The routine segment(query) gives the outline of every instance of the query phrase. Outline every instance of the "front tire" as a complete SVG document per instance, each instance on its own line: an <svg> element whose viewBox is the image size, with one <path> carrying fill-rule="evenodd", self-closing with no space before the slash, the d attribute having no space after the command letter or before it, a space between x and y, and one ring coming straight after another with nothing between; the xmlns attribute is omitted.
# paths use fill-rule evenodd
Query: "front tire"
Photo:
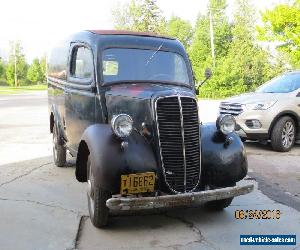
<svg viewBox="0 0 300 250"><path fill-rule="evenodd" d="M295 142L296 129L294 120L290 117L288 116L284 116L279 119L276 123L272 131L271 138L271 143L272 147L275 151L282 152L286 152L290 151L293 146Z"/></svg>
<svg viewBox="0 0 300 250"><path fill-rule="evenodd" d="M108 192L99 187L95 187L94 177L92 172L90 156L89 155L87 163L88 189L87 195L88 201L88 207L91 221L94 226L98 228L102 228L106 226L108 224L109 210L106 205L106 201L111 197L111 194Z"/></svg>
<svg viewBox="0 0 300 250"><path fill-rule="evenodd" d="M53 154L54 162L57 167L62 167L65 165L66 161L66 149L64 145L60 145L62 144L58 134L56 126L54 124L53 133Z"/></svg>

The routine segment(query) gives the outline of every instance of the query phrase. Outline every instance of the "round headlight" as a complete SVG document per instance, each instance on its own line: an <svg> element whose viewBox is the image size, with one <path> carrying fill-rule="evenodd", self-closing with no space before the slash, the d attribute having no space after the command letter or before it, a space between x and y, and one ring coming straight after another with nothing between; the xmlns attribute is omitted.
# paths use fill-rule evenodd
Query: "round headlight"
<svg viewBox="0 0 300 250"><path fill-rule="evenodd" d="M226 135L235 131L236 123L235 118L231 115L222 115L218 118L217 123L218 130L219 128L221 132Z"/></svg>
<svg viewBox="0 0 300 250"><path fill-rule="evenodd" d="M116 136L123 138L127 137L131 134L132 130L133 126L132 128L133 121L131 117L129 115L125 114L121 114L114 116L111 121L111 123L112 129Z"/></svg>

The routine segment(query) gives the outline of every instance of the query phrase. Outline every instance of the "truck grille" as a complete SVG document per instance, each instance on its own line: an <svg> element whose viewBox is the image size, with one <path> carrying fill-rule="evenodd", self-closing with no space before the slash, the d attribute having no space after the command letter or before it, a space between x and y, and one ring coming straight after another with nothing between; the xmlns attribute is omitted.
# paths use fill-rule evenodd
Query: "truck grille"
<svg viewBox="0 0 300 250"><path fill-rule="evenodd" d="M177 97L163 97L158 99L156 103L157 125L162 165L166 182L172 191L179 193L193 191L199 182L201 169L200 162L200 134L199 127L197 103L195 99L191 97Z"/></svg>
<svg viewBox="0 0 300 250"><path fill-rule="evenodd" d="M231 103L225 102L221 102L219 108L220 115L221 114L231 114L229 115L237 116L243 112L243 109L241 104L237 103Z"/></svg>

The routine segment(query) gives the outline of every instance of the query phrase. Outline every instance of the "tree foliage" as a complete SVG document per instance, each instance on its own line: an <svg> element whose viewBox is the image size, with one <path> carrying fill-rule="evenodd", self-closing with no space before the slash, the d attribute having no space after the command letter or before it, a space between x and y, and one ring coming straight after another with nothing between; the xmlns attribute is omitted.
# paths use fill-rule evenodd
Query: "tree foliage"
<svg viewBox="0 0 300 250"><path fill-rule="evenodd" d="M26 78L28 66L25 59L25 55L23 53L23 49L20 42L19 41L17 42L11 42L10 45L10 54L9 59L6 70L6 75L7 83L12 86L17 85L15 86L19 86L22 84L26 82ZM17 81L15 84L15 69L16 68ZM15 64L16 62L16 66L15 68Z"/></svg>
<svg viewBox="0 0 300 250"><path fill-rule="evenodd" d="M165 33L166 26L166 22L161 10L159 8L156 3L156 0L132 0L129 4L122 5L113 11L113 17L115 24L115 28L124 30L141 31L146 31L158 33Z"/></svg>
<svg viewBox="0 0 300 250"><path fill-rule="evenodd" d="M200 93L202 97L213 98L225 97L253 90L276 74L283 70L277 64L269 62L271 57L269 53L261 48L256 42L255 31L255 12L253 7L248 0L236 0L236 9L234 13L234 20L230 24L225 16L226 4L225 0L210 0L211 11L217 12L213 15L214 23L216 66L213 70L213 77L201 88ZM212 67L212 62L209 31L209 23L208 16L200 16L198 19L194 40L190 50L190 55L197 81L203 80L203 73L206 67Z"/></svg>
<svg viewBox="0 0 300 250"><path fill-rule="evenodd" d="M42 81L43 79L43 74L40 63L38 58L35 58L30 66L29 66L27 74L27 79L32 83L36 84Z"/></svg>
<svg viewBox="0 0 300 250"><path fill-rule="evenodd" d="M192 44L189 50L189 55L191 59L196 79L200 82L203 78L203 73L206 67L212 67L212 57L211 50L210 33L210 29L209 12L205 15L199 15L196 24L194 37L192 41ZM214 34L214 42L216 59L216 63L217 67L223 59L228 53L229 47L232 40L232 26L229 22L225 12L227 6L225 0L210 0L209 3L208 8L212 13L213 24Z"/></svg>
<svg viewBox="0 0 300 250"><path fill-rule="evenodd" d="M5 65L1 58L0 59L0 78L1 80L4 76L5 72Z"/></svg>
<svg viewBox="0 0 300 250"><path fill-rule="evenodd" d="M296 0L288 4L280 4L276 6L271 10L267 10L262 14L262 18L263 24L257 27L259 34L259 39L263 41L275 42L279 42L280 44L277 48L279 52L283 53L286 59L292 67L300 67L300 4L300 0Z"/></svg>
<svg viewBox="0 0 300 250"><path fill-rule="evenodd" d="M47 71L46 73L47 67L47 62L46 57L47 56L43 55L40 60L41 77L41 79L40 79L42 83L45 83L46 81L46 77Z"/></svg>
<svg viewBox="0 0 300 250"><path fill-rule="evenodd" d="M193 33L193 29L191 24L190 23L190 22L184 20L178 17L174 16L173 15L169 21L168 20L167 27L167 34L172 37L177 38L183 44L186 49L190 46Z"/></svg>

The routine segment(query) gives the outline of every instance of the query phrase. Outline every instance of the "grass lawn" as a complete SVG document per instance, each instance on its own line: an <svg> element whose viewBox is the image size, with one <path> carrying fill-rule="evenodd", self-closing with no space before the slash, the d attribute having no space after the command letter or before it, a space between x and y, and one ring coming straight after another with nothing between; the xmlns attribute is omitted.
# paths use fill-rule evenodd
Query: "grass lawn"
<svg viewBox="0 0 300 250"><path fill-rule="evenodd" d="M31 91L40 91L48 89L46 84L41 84L39 85L32 85L16 87L4 86L0 86L0 95L4 95L17 94L25 93Z"/></svg>

